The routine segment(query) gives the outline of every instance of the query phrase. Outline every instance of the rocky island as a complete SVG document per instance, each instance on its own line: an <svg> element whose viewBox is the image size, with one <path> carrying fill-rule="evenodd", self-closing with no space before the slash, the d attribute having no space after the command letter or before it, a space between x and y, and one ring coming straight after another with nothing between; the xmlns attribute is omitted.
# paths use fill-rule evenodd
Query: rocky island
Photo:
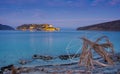
<svg viewBox="0 0 120 74"><path fill-rule="evenodd" d="M88 26L82 27L77 28L77 30L92 30L105 31L120 31L120 20L116 20L114 21L106 22L98 24Z"/></svg>
<svg viewBox="0 0 120 74"><path fill-rule="evenodd" d="M52 27L54 26L50 24L24 24L22 25L17 27L17 30L27 31L25 30L34 31L46 31L50 32L55 31L59 31L61 29L59 28Z"/></svg>
<svg viewBox="0 0 120 74"><path fill-rule="evenodd" d="M10 27L12 26L4 25L0 24L0 30L14 30L14 28Z"/></svg>

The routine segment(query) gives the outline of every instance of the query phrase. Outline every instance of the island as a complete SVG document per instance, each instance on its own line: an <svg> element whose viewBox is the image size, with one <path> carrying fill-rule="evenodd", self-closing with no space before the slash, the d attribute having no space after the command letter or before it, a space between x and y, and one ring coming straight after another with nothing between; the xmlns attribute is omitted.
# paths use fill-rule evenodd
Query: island
<svg viewBox="0 0 120 74"><path fill-rule="evenodd" d="M14 30L14 28L10 26L6 25L4 25L0 24L0 30Z"/></svg>
<svg viewBox="0 0 120 74"><path fill-rule="evenodd" d="M27 31L27 30L32 31L45 31L49 32L58 31L61 29L59 28L52 27L54 26L50 24L24 24L22 25L17 27L16 29L18 30Z"/></svg>
<svg viewBox="0 0 120 74"><path fill-rule="evenodd" d="M111 21L98 24L87 26L77 28L78 32L80 30L91 30L104 31L120 31L120 20L114 20L116 21Z"/></svg>

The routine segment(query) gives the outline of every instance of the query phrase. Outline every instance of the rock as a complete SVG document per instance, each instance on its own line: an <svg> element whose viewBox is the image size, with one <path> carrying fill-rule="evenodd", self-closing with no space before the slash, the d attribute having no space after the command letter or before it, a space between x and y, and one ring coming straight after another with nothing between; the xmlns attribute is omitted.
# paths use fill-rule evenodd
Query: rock
<svg viewBox="0 0 120 74"><path fill-rule="evenodd" d="M41 71L44 71L44 68L42 68Z"/></svg>
<svg viewBox="0 0 120 74"><path fill-rule="evenodd" d="M54 58L50 56L45 56L44 55L43 60L52 60Z"/></svg>
<svg viewBox="0 0 120 74"><path fill-rule="evenodd" d="M120 61L120 53L119 53L115 54L115 55L117 59L117 61Z"/></svg>
<svg viewBox="0 0 120 74"><path fill-rule="evenodd" d="M12 74L10 70L6 69L5 70L3 73L4 74Z"/></svg>
<svg viewBox="0 0 120 74"><path fill-rule="evenodd" d="M34 59L39 59L39 56L36 54L35 54L31 57Z"/></svg>
<svg viewBox="0 0 120 74"><path fill-rule="evenodd" d="M15 65L7 65L9 66L2 67L0 73L1 74L17 74L17 69L13 66Z"/></svg>
<svg viewBox="0 0 120 74"><path fill-rule="evenodd" d="M32 69L28 67L21 67L19 71L22 73L30 73L28 72L32 71Z"/></svg>
<svg viewBox="0 0 120 74"><path fill-rule="evenodd" d="M12 64L7 66L1 67L1 71L4 71L6 69L11 70L14 65Z"/></svg>
<svg viewBox="0 0 120 74"><path fill-rule="evenodd" d="M0 71L0 74L3 74L3 71Z"/></svg>
<svg viewBox="0 0 120 74"><path fill-rule="evenodd" d="M73 54L69 55L61 55L57 57L54 57L54 60L56 58L58 58L62 60L66 60L72 58L76 58L80 56L80 54ZM41 59L45 61L50 60L52 60L53 58L52 56L44 55L46 56L35 54L31 57L34 59Z"/></svg>
<svg viewBox="0 0 120 74"><path fill-rule="evenodd" d="M69 55L61 55L58 57L62 60L68 60L69 59Z"/></svg>
<svg viewBox="0 0 120 74"><path fill-rule="evenodd" d="M80 57L80 54L72 54L70 55L63 55L57 56L62 60L67 60L71 58L75 58Z"/></svg>
<svg viewBox="0 0 120 74"><path fill-rule="evenodd" d="M120 74L120 69L118 69L117 72L117 74Z"/></svg>
<svg viewBox="0 0 120 74"><path fill-rule="evenodd" d="M25 60L20 60L19 63L20 64L25 65L23 64L27 64L27 61Z"/></svg>
<svg viewBox="0 0 120 74"><path fill-rule="evenodd" d="M110 57L114 62L119 61L120 61L120 53L115 53L115 54L110 56Z"/></svg>
<svg viewBox="0 0 120 74"><path fill-rule="evenodd" d="M35 59L41 59L45 61L48 60L52 60L53 58L54 57L50 56L45 55L47 56L39 55L35 54L35 56L34 54L32 58Z"/></svg>

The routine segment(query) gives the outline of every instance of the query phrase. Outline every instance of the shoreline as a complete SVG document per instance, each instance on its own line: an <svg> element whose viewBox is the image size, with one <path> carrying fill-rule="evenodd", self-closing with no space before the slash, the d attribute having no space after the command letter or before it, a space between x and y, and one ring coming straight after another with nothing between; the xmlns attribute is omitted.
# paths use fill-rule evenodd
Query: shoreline
<svg viewBox="0 0 120 74"><path fill-rule="evenodd" d="M23 65L23 66L14 67L17 73L15 74L40 74L38 73L47 74L65 74L63 73L70 74L80 74L78 73L83 74L87 74L85 73L92 74L90 73L95 74L102 74L100 73L105 74L120 74L120 54L119 53L114 56L116 57L113 57L114 63L116 64L109 66L105 67L97 66L95 64L94 68L95 67L94 69L90 71L86 71L86 67L82 66L80 66L79 67L78 62L76 62L64 64L49 65L45 65L41 66L37 65L39 66L34 66L28 67ZM105 62L103 59L101 60L101 58L98 58L94 60L97 60L104 61ZM4 70L3 72L5 72ZM2 74L1 72L0 74Z"/></svg>
<svg viewBox="0 0 120 74"><path fill-rule="evenodd" d="M29 74L33 74L36 73L34 74L38 73L37 74L41 73L46 74L53 74L57 73L58 74L62 74L67 73L65 74L72 73L70 74L74 73L72 74L76 73L74 74L78 73L83 74L90 73L97 74L95 73L99 74L103 73L104 74L119 74L120 72L120 62L116 62L115 65L111 66L103 67L99 67L95 66L95 69L91 70L92 71L88 71L84 70L87 69L83 66L79 66L78 63L68 64L53 65L40 66L30 67L21 67L21 73L19 74L24 74L22 73Z"/></svg>

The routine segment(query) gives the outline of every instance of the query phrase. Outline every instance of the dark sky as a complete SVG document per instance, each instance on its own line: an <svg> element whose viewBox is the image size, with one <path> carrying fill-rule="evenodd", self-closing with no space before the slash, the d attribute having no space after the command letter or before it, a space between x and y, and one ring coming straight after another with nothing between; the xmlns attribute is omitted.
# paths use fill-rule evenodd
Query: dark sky
<svg viewBox="0 0 120 74"><path fill-rule="evenodd" d="M81 26L89 25L98 23L103 22L109 21L116 20L120 19L120 0L0 0L0 23L2 24L6 24L15 27L19 25L33 23L38 24L47 23L52 24L56 27L74 28Z"/></svg>

